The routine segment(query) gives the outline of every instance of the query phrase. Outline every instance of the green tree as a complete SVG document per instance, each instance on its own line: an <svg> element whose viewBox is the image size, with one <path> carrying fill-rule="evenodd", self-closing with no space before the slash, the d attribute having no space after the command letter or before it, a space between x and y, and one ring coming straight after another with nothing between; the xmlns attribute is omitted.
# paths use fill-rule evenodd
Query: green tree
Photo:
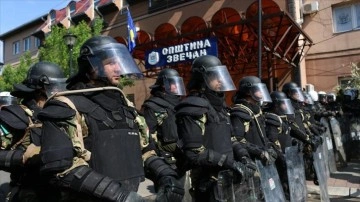
<svg viewBox="0 0 360 202"><path fill-rule="evenodd" d="M13 84L20 83L26 78L26 75L28 70L31 65L32 64L37 62L37 58L33 59L31 57L31 53L27 51L25 54L20 57L20 61L19 65L15 66L16 67L9 65L5 65L2 75L0 77L0 91L12 91L13 87Z"/></svg>
<svg viewBox="0 0 360 202"><path fill-rule="evenodd" d="M84 21L80 22L79 24L68 29L58 26L53 26L50 34L46 38L42 46L39 50L39 54L40 60L52 62L57 64L62 67L66 75L70 77L70 56L68 48L64 42L63 36L69 33L74 34L77 38L76 42L74 45L72 53L72 60L73 72L76 72L77 63L76 59L79 55L79 51L81 46L85 41L93 36L100 35L103 27L103 19L96 18L92 24L92 28Z"/></svg>
<svg viewBox="0 0 360 202"><path fill-rule="evenodd" d="M348 84L348 87L360 89L360 63L353 63L352 61L351 66L351 78Z"/></svg>

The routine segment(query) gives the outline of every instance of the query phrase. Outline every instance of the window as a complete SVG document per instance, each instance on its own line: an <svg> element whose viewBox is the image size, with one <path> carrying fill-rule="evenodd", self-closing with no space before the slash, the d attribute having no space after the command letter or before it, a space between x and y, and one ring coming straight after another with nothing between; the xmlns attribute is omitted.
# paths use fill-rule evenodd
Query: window
<svg viewBox="0 0 360 202"><path fill-rule="evenodd" d="M345 89L347 87L349 87L351 79L351 77L338 77L338 83L340 87L340 88Z"/></svg>
<svg viewBox="0 0 360 202"><path fill-rule="evenodd" d="M56 19L56 10L55 12L54 10L50 12L51 25L52 23L53 25Z"/></svg>
<svg viewBox="0 0 360 202"><path fill-rule="evenodd" d="M343 5L345 6L335 7L333 9L333 16L334 32L336 32L336 33L349 31L360 28L360 3L355 3L357 4Z"/></svg>
<svg viewBox="0 0 360 202"><path fill-rule="evenodd" d="M20 41L17 41L13 43L13 55L15 55L20 53Z"/></svg>
<svg viewBox="0 0 360 202"><path fill-rule="evenodd" d="M24 39L23 42L24 51L26 51L30 50L31 43L31 39L32 38L28 37Z"/></svg>
<svg viewBox="0 0 360 202"><path fill-rule="evenodd" d="M76 10L76 2L72 2L69 6L70 12L70 14L74 13Z"/></svg>
<svg viewBox="0 0 360 202"><path fill-rule="evenodd" d="M39 38L35 37L34 42L34 47L39 48L41 45L41 40Z"/></svg>

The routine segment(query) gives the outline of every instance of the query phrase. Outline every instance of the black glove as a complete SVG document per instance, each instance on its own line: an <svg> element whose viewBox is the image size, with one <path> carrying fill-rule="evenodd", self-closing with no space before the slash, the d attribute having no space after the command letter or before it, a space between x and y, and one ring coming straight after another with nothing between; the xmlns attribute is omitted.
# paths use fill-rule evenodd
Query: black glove
<svg viewBox="0 0 360 202"><path fill-rule="evenodd" d="M312 151L316 151L316 149L319 148L317 147L321 145L320 139L316 138L319 136L312 136L310 139L310 144Z"/></svg>
<svg viewBox="0 0 360 202"><path fill-rule="evenodd" d="M232 168L235 172L236 173L241 176L241 181L247 180L248 179L252 177L253 177L254 173L256 169L254 170L250 168L249 168L244 164L238 161L234 161Z"/></svg>
<svg viewBox="0 0 360 202"><path fill-rule="evenodd" d="M260 159L264 165L269 165L274 163L276 159L277 155L275 151L273 149L269 149L267 150L262 152L260 156ZM270 151L271 153L271 154L269 153Z"/></svg>
<svg viewBox="0 0 360 202"><path fill-rule="evenodd" d="M130 192L126 198L125 201L123 200L118 200L118 202L145 202L147 201L141 196L137 193L135 192Z"/></svg>
<svg viewBox="0 0 360 202"><path fill-rule="evenodd" d="M247 170L251 176L254 175L255 171L256 173L257 167L254 161L249 158L245 156L241 158L241 163L242 163L246 166Z"/></svg>
<svg viewBox="0 0 360 202"><path fill-rule="evenodd" d="M158 189L156 198L156 202L181 202L183 198L185 192L184 191L184 186L181 185L177 179L171 176L164 176L159 179L157 183L159 188Z"/></svg>

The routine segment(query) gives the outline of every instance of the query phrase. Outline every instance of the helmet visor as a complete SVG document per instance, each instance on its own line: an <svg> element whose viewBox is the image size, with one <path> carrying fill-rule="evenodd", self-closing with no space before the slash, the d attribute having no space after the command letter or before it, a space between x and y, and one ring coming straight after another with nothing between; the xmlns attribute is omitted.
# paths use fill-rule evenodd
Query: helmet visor
<svg viewBox="0 0 360 202"><path fill-rule="evenodd" d="M309 94L304 94L304 102L309 105L313 105L314 103L314 102L312 98Z"/></svg>
<svg viewBox="0 0 360 202"><path fill-rule="evenodd" d="M257 84L253 84L250 88L250 93L252 97L254 100L263 102L267 103L271 103L272 101L272 100L268 91L267 86L263 83L255 83Z"/></svg>
<svg viewBox="0 0 360 202"><path fill-rule="evenodd" d="M282 113L288 115L293 115L294 113L294 109L293 107L290 99L282 99L277 101L275 107L276 105L277 110Z"/></svg>
<svg viewBox="0 0 360 202"><path fill-rule="evenodd" d="M298 87L294 88L291 88L291 96L293 99L298 101L299 102L304 102L305 100L302 90Z"/></svg>
<svg viewBox="0 0 360 202"><path fill-rule="evenodd" d="M222 92L235 90L236 88L226 66L213 66L215 67L206 68L205 72L203 74L204 79L207 86L210 89L217 92Z"/></svg>
<svg viewBox="0 0 360 202"><path fill-rule="evenodd" d="M164 78L164 87L166 92L171 94L183 96L186 95L186 92L184 84L182 77L174 76L170 77L168 77Z"/></svg>
<svg viewBox="0 0 360 202"><path fill-rule="evenodd" d="M49 79L50 83L48 85L44 85L45 91L46 91L46 95L49 97L54 94L58 92L65 91L66 89L66 78L51 78Z"/></svg>
<svg viewBox="0 0 360 202"><path fill-rule="evenodd" d="M10 105L17 104L17 98L13 96L0 96L0 107L2 106L6 106Z"/></svg>
<svg viewBox="0 0 360 202"><path fill-rule="evenodd" d="M119 80L120 76L132 76L141 77L142 74L128 50L119 44L108 44L98 48L94 51L93 55L88 57L90 63L96 72L98 77L106 78L110 80L114 78Z"/></svg>

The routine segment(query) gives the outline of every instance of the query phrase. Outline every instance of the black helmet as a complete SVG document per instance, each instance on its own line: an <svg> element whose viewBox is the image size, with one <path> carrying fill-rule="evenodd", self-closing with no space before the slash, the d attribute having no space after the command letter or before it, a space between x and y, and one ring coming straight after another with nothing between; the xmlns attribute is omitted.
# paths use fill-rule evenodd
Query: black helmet
<svg viewBox="0 0 360 202"><path fill-rule="evenodd" d="M285 93L278 91L273 91L270 95L271 98L273 103L272 104L271 106L274 108L275 112L280 115L285 114L294 114L294 110L292 105L290 99L289 100L285 94Z"/></svg>
<svg viewBox="0 0 360 202"><path fill-rule="evenodd" d="M300 102L304 102L304 98L302 90L298 86L296 83L292 82L288 82L287 84L286 82L282 88L282 92L284 92L287 96L289 98Z"/></svg>
<svg viewBox="0 0 360 202"><path fill-rule="evenodd" d="M241 79L239 83L237 95L238 96L242 98L246 97L246 95L250 95L255 101L267 102L267 103L271 102L271 99L266 85L263 83L261 81L258 77L254 76L246 76Z"/></svg>
<svg viewBox="0 0 360 202"><path fill-rule="evenodd" d="M319 91L318 94L319 102L323 104L327 103L327 96L325 91Z"/></svg>
<svg viewBox="0 0 360 202"><path fill-rule="evenodd" d="M64 75L63 70L56 64L50 62L46 62L42 61L34 64L29 68L26 79L20 84L13 84L14 91L11 92L11 95L18 97L23 97L32 93L36 90L42 89L46 90L48 96L56 91L56 92L60 91L65 90L65 86L66 78Z"/></svg>
<svg viewBox="0 0 360 202"><path fill-rule="evenodd" d="M327 98L327 102L330 103L336 102L336 94L334 93L327 93L326 98Z"/></svg>
<svg viewBox="0 0 360 202"><path fill-rule="evenodd" d="M128 50L126 46L117 42L115 39L109 36L96 36L91 38L84 42L80 49L80 55L78 58L78 64L79 68L77 74L73 76L68 80L70 86L75 82L80 81L86 79L86 75L92 73L96 73L96 78L91 78L105 81L112 83L112 79L115 79L117 83L121 75L136 75L138 76L142 74ZM104 69L109 68L111 69Z"/></svg>
<svg viewBox="0 0 360 202"><path fill-rule="evenodd" d="M192 75L187 87L191 90L192 89L200 89L205 83L208 88L212 90L217 92L221 92L235 90L235 86L228 71L226 66L222 64L220 60L215 56L209 55L205 55L197 58L193 61L192 67L191 72L192 70Z"/></svg>
<svg viewBox="0 0 360 202"><path fill-rule="evenodd" d="M156 81L154 85L150 86L151 89L162 87L164 87L165 91L171 94L180 95L185 95L186 93L183 80L182 78L176 70L168 68L161 70Z"/></svg>

